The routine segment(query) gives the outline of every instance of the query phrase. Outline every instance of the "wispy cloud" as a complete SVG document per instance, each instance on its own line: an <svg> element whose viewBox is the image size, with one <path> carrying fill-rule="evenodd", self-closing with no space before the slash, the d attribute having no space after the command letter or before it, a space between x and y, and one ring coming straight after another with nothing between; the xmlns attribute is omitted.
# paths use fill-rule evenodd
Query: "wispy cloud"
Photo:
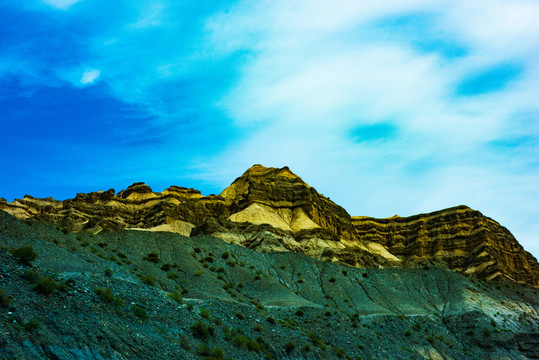
<svg viewBox="0 0 539 360"><path fill-rule="evenodd" d="M83 85L88 85L94 83L99 77L101 73L99 70L95 69L90 69L85 71L82 75L80 82Z"/></svg>
<svg viewBox="0 0 539 360"><path fill-rule="evenodd" d="M62 9L65 10L69 8L69 7L82 0L43 0L43 2L56 8Z"/></svg>

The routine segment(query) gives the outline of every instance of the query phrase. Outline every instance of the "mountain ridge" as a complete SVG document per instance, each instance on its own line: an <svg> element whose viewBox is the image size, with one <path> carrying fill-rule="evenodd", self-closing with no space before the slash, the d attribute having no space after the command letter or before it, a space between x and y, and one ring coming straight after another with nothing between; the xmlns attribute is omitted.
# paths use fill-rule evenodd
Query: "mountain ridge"
<svg viewBox="0 0 539 360"><path fill-rule="evenodd" d="M270 168L257 164L248 169L218 195L203 196L198 190L173 185L160 193L154 191L146 184L138 182L117 193L112 189L85 194L80 192L74 199L59 201L49 198L40 199L29 196L9 202L0 199L0 209L22 219L32 219L54 223L71 231L88 231L94 233L126 229L150 231L167 231L189 236L202 234L215 236L228 242L260 251L289 251L302 253L321 260L344 263L356 267L417 267L433 264L482 279L506 279L539 287L539 265L534 257L524 249L507 229L479 212L463 205L428 213L404 217L396 216L389 218L355 217L307 184L287 167Z"/></svg>

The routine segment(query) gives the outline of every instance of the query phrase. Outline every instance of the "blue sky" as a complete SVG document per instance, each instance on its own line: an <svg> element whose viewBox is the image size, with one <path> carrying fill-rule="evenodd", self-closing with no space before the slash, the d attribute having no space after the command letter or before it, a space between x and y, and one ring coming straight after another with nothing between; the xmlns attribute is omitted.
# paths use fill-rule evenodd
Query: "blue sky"
<svg viewBox="0 0 539 360"><path fill-rule="evenodd" d="M376 3L361 1L286 1L282 0L185 2L170 0L24 0L3 0L0 4L0 124L4 154L0 161L0 196L12 200L28 194L39 197L72 198L77 193L113 188L118 191L137 181L144 181L158 192L173 184L200 189L205 194L218 193L252 164L288 166L310 184L355 215L404 216L462 204L475 208L509 228L526 249L539 256L539 2L528 0L501 1L390 0Z"/></svg>

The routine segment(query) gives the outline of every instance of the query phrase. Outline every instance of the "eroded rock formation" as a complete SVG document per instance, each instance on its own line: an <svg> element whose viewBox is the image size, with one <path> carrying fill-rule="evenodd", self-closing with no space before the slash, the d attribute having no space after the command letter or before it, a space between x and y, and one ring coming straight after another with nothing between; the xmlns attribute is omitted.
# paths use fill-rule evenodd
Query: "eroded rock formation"
<svg viewBox="0 0 539 360"><path fill-rule="evenodd" d="M539 265L534 257L523 249L509 231L493 220L470 208L461 206L421 215L380 219L365 217L352 217L341 207L319 193L286 167L279 169L255 165L237 179L219 195L203 196L197 190L173 186L159 193L143 183L136 183L115 195L114 189L78 195L73 199L58 201L51 198L39 199L27 195L10 203L0 198L0 209L20 218L52 222L71 231L88 231L96 233L106 230L126 229L176 232L186 236L202 234L212 235L229 242L260 251L289 251L302 253L322 260L342 262L357 267L413 267L434 264L462 273L488 280L505 278L539 287Z"/></svg>

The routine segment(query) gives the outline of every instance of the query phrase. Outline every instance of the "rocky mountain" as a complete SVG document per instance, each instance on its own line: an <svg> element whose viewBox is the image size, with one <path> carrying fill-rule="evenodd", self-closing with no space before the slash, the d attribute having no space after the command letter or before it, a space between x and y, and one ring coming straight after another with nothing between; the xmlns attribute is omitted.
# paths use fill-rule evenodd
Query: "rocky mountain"
<svg viewBox="0 0 539 360"><path fill-rule="evenodd" d="M54 223L70 231L95 233L128 229L175 232L185 236L210 235L238 245L263 252L288 251L302 253L321 260L344 263L351 266L380 268L397 267L417 267L433 264L482 279L506 279L539 287L539 264L533 256L524 250L508 230L493 220L465 206L460 206L417 216L380 219L365 217L352 217L341 207L319 193L286 167L280 169L254 165L219 195L202 196L198 190L172 186L159 194L143 183L136 183L116 194L113 189L85 194L80 193L73 199L58 201L51 198L39 199L29 196L10 202L0 199L0 209L22 219L32 219Z"/></svg>

